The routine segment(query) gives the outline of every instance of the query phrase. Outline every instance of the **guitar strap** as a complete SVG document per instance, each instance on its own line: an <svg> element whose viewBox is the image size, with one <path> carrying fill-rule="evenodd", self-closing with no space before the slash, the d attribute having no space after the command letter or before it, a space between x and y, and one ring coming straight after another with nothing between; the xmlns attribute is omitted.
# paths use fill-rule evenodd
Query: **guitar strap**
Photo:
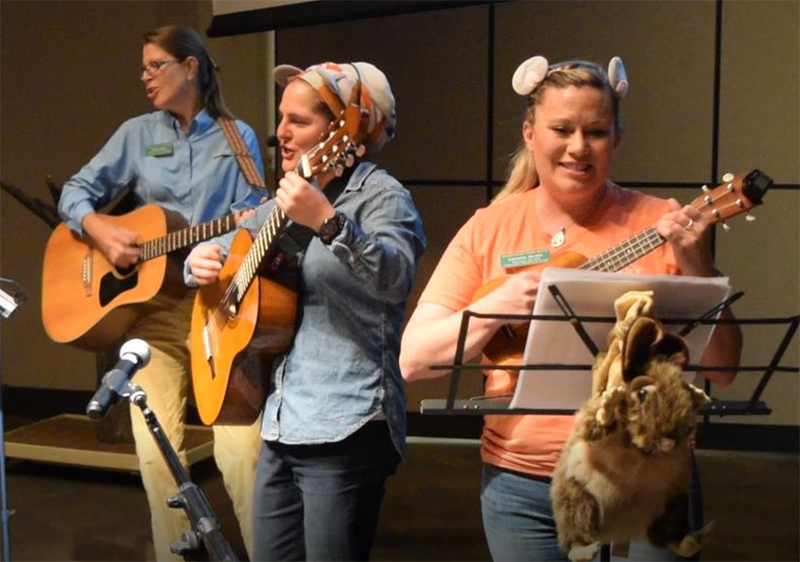
<svg viewBox="0 0 800 562"><path fill-rule="evenodd" d="M225 116L221 116L217 119L234 154L238 164L247 182L253 187L266 188L265 182L256 166L254 158L248 149L234 120Z"/></svg>

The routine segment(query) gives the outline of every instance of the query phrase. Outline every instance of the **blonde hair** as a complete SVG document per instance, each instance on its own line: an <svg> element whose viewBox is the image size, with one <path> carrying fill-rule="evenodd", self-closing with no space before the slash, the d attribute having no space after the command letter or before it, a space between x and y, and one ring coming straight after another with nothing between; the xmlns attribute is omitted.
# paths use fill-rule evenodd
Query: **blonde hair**
<svg viewBox="0 0 800 562"><path fill-rule="evenodd" d="M618 96L610 84L606 71L596 63L580 60L570 60L551 66L545 78L528 96L528 106L523 119L532 125L534 121L535 108L542 103L544 95L548 88L553 87L562 89L570 86L579 87L590 87L607 92L612 101L615 131L622 131L622 126ZM505 185L492 201L494 203L537 187L540 183L532 154L523 141L513 154L510 161Z"/></svg>

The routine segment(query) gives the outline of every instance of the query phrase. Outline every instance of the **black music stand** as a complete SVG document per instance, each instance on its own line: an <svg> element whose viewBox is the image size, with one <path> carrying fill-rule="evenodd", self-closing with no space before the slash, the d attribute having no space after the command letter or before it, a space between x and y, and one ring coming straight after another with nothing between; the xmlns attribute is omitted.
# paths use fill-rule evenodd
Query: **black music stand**
<svg viewBox="0 0 800 562"><path fill-rule="evenodd" d="M426 415L464 416L485 415L572 415L577 410L560 408L510 408L510 396L480 396L457 400L459 382L462 372L481 372L487 370L500 369L512 371L533 370L565 371L592 370L592 364L537 364L499 365L464 362L463 355L471 318L499 319L513 321L530 321L534 320L570 323L593 357L597 355L599 350L585 328L584 323L604 323L613 324L618 320L614 317L580 316L576 314L556 284L548 286L563 315L520 315L475 313L465 309L462 317L453 364L431 366L432 370L452 371L447 399L426 399L421 401L420 414ZM769 415L772 411L760 398L773 374L777 372L799 373L800 368L780 366L781 361L800 324L800 315L781 318L742 319L730 320L713 318L721 311L743 296L744 292L737 292L697 318L672 318L658 319L664 325L682 325L679 335L684 336L700 325L708 324L769 325L787 325L786 331L769 364L764 366L716 367L700 367L691 363L685 367L685 371L756 372L764 371L750 399L743 401L727 401L713 400L697 410L707 420L710 415ZM610 544L601 546L600 560L609 561L611 554ZM709 384L707 380L705 392L709 392Z"/></svg>

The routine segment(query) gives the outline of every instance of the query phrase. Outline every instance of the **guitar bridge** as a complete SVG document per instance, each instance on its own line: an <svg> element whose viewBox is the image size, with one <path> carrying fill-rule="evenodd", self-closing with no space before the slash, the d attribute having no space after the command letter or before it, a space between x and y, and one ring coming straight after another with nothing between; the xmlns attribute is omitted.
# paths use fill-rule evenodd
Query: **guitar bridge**
<svg viewBox="0 0 800 562"><path fill-rule="evenodd" d="M82 263L81 273L84 292L85 296L89 297L92 293L93 256L93 253L92 249L87 247L87 251Z"/></svg>
<svg viewBox="0 0 800 562"><path fill-rule="evenodd" d="M209 327L207 324L203 330L203 342L205 353L205 358L207 362L211 359L212 355L209 331Z"/></svg>

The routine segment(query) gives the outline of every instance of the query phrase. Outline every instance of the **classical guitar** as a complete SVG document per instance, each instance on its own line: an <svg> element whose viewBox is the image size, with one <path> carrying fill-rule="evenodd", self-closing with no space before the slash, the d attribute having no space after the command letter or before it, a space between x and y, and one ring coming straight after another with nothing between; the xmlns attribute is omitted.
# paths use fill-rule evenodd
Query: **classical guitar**
<svg viewBox="0 0 800 562"><path fill-rule="evenodd" d="M158 295L164 296L166 306L171 301L177 302L185 293L182 272L183 250L196 243L230 231L237 225L233 214L188 228L181 214L150 204L120 216L107 216L106 220L139 234L141 253L140 261L133 267L122 270L111 264L97 247L77 235L62 222L51 234L44 254L42 292L42 318L45 329L50 338L59 343L69 343L88 350L100 350L123 335L138 318L148 310L146 303Z"/></svg>
<svg viewBox="0 0 800 562"><path fill-rule="evenodd" d="M297 307L297 297L294 285L295 279L279 266L280 256L277 241L290 221L284 212L276 205L254 239L247 230L240 230L235 237L217 282L200 288L194 302L190 342L193 388L199 414L204 424L253 424L265 402L270 367L275 358L287 349L293 338ZM348 104L332 123L322 141L303 157L297 173L306 179L332 169L340 172L354 163L354 153L360 156L364 153L364 146L359 144L365 133L367 115L356 103L360 87L356 87Z"/></svg>
<svg viewBox="0 0 800 562"><path fill-rule="evenodd" d="M763 196L772 184L772 179L757 169L749 173L731 177L713 189L703 187L704 194L690 203L712 224L724 221L761 204ZM652 226L590 259L577 252L567 251L556 254L545 267L574 268L593 271L616 272L663 245L666 241ZM527 338L528 322L509 329L500 329L485 348L484 353L491 363L497 365L518 365L522 363L522 355ZM512 276L504 275L488 282L480 287L472 298L473 303L495 290Z"/></svg>

